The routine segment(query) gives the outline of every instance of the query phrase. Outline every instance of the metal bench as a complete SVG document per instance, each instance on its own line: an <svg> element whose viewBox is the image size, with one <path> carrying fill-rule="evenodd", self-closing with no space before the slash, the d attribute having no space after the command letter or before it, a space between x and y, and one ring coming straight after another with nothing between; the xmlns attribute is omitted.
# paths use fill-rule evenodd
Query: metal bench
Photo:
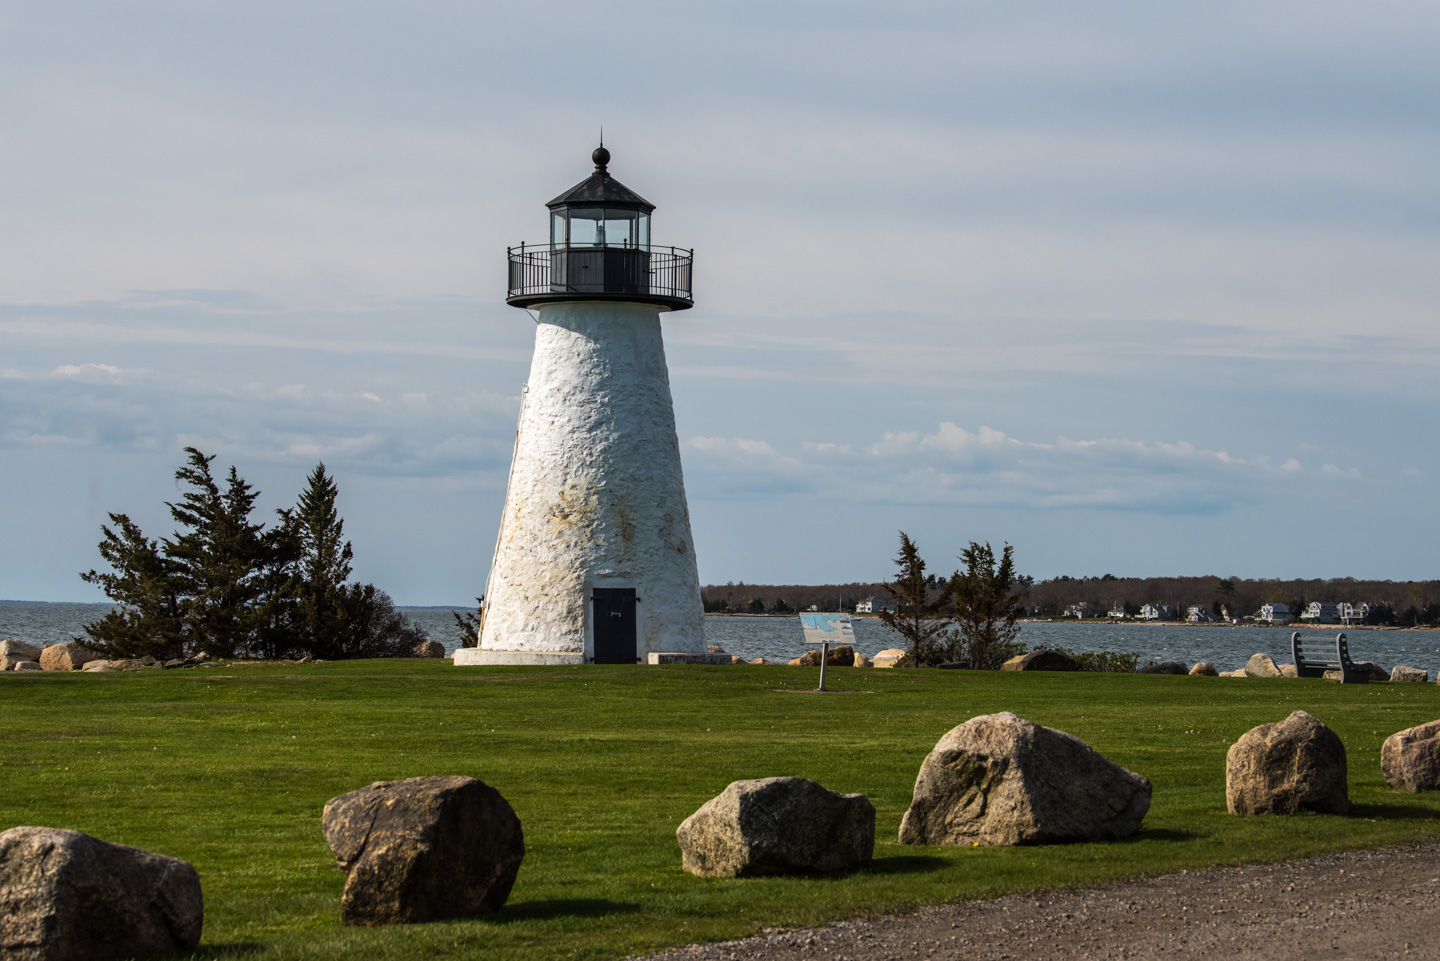
<svg viewBox="0 0 1440 961"><path fill-rule="evenodd" d="M1300 632L1292 632L1291 643L1297 677L1322 677L1326 671L1340 671L1342 683L1368 683L1371 678L1372 664L1357 665L1350 657L1345 633L1341 632L1332 640L1316 637L1302 639Z"/></svg>

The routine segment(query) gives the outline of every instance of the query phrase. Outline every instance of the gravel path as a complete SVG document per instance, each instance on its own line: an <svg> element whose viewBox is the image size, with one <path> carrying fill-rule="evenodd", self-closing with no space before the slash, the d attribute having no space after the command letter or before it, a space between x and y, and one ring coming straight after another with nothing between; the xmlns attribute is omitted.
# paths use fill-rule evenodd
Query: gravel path
<svg viewBox="0 0 1440 961"><path fill-rule="evenodd" d="M780 933L653 955L649 961L782 961L823 958L832 961L908 961L912 959L964 959L968 961L1047 961L1054 959L1222 959L1226 961L1314 961L1318 959L1440 959L1440 845L1431 843L1263 865L1212 868L1069 892L965 903L926 909L911 916L836 923L824 928Z"/></svg>

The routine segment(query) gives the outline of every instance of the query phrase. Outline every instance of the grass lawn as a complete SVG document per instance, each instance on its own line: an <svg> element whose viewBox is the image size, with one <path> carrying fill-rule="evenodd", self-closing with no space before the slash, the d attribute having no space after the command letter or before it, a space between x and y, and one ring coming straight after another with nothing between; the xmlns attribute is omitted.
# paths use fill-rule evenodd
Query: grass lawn
<svg viewBox="0 0 1440 961"><path fill-rule="evenodd" d="M1120 675L832 669L829 686L870 692L821 696L779 691L815 686L817 670L784 667L453 668L448 661L369 661L97 674L5 674L0 679L0 827L32 824L67 828L189 860L199 870L206 897L205 934L198 956L270 959L617 958L670 946L944 902L1203 866L1386 845L1440 834L1440 796L1402 794L1386 788L1378 766L1381 743L1392 732L1440 717L1438 685ZM1139 833L1128 841L1015 848L915 848L894 840L920 763L942 733L972 716L1004 710L1072 733L1155 784L1152 807ZM482 919L375 929L345 928L337 916L343 878L323 840L320 818L325 800L376 780L463 773L494 785L512 803L524 826L528 852L506 909ZM868 870L841 876L731 880L696 878L682 872L674 833L678 823L733 780L774 775L808 776L833 789L866 794L878 809L876 860ZM1305 708L1338 733L1349 751L1352 815L1237 818L1224 813L1224 759L1227 748L1245 729Z"/></svg>

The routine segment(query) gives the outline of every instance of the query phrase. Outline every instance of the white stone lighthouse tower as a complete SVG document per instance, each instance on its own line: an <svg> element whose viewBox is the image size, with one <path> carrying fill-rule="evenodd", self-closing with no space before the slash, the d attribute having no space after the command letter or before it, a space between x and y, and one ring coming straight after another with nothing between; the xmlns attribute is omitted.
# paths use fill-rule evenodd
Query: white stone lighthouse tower
<svg viewBox="0 0 1440 961"><path fill-rule="evenodd" d="M594 152L595 171L589 178L550 202L550 243L509 249L509 303L536 313L536 346L524 394L513 463L486 598L479 647L455 652L456 664L531 664L642 663L661 653L705 659L702 604L661 329L662 313L690 308L693 251L650 244L651 204L608 174L609 152L602 146Z"/></svg>

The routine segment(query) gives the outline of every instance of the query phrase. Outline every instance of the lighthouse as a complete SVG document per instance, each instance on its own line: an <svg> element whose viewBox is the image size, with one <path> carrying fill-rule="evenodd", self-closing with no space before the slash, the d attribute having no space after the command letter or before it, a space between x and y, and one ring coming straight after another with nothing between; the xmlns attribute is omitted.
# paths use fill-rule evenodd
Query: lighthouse
<svg viewBox="0 0 1440 961"><path fill-rule="evenodd" d="M692 250L651 244L651 204L609 174L610 153L603 145L593 152L594 173L549 203L549 243L508 249L508 304L531 312L537 328L530 378L524 389L512 466L490 574L478 647L456 651L455 664L622 664L707 660L700 589L661 328L662 315L692 307Z"/></svg>

